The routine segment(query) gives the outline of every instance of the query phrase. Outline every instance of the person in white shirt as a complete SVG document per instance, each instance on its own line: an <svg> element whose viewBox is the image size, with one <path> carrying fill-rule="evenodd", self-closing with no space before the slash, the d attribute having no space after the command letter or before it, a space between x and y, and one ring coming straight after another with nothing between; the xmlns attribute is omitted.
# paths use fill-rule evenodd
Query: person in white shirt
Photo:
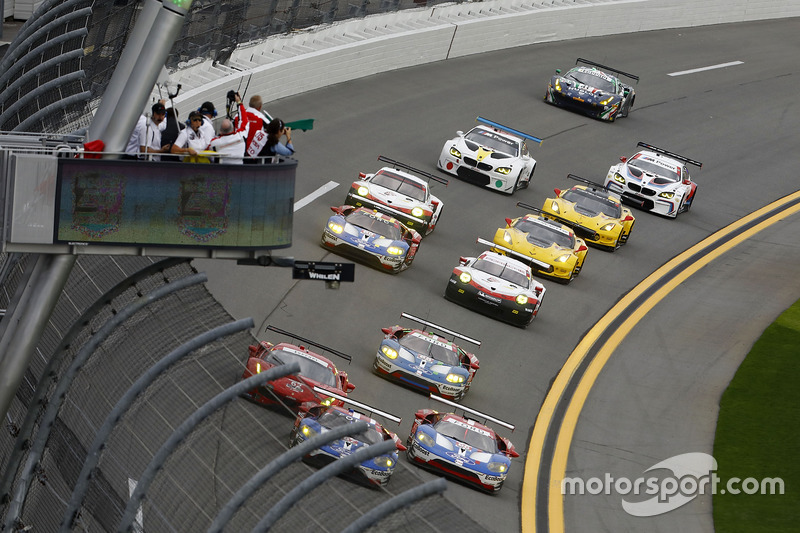
<svg viewBox="0 0 800 533"><path fill-rule="evenodd" d="M125 150L125 154L121 157L124 159L138 159L140 151L139 134L139 129L146 124L147 119L143 113L139 118L136 125L134 127Z"/></svg>
<svg viewBox="0 0 800 533"><path fill-rule="evenodd" d="M184 156L184 161L189 156L195 156L200 152L206 149L213 137L207 137L201 127L203 120L202 115L196 111L192 111L189 116L190 126L181 131L171 149L171 154L178 154Z"/></svg>
<svg viewBox="0 0 800 533"><path fill-rule="evenodd" d="M216 135L213 123L213 118L217 116L217 112L212 102L208 101L203 103L198 110L203 118L203 121L201 127L204 131L204 135L209 139L211 139Z"/></svg>
<svg viewBox="0 0 800 533"><path fill-rule="evenodd" d="M219 162L225 164L242 164L245 152L248 124L246 121L240 121L238 128L235 128L233 121L227 118L221 121L219 134L213 138L208 147L209 150L216 151L222 155ZM237 92L234 99L239 106L239 114L244 115L244 107Z"/></svg>
<svg viewBox="0 0 800 533"><path fill-rule="evenodd" d="M139 151L147 159L155 161L160 161L160 155L147 155L150 154L161 154L169 151L169 146L162 146L161 141L161 131L166 115L166 110L163 103L159 102L152 106L151 111L151 118L145 121L140 121L137 125L137 135L139 146Z"/></svg>

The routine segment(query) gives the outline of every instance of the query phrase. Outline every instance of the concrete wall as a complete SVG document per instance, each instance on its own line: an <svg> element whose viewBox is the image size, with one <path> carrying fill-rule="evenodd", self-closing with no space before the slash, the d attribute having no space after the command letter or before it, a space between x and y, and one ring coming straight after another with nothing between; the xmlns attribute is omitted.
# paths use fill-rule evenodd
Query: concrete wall
<svg viewBox="0 0 800 533"><path fill-rule="evenodd" d="M538 43L587 37L662 29L800 16L800 2L793 0L633 0L494 0L486 2L468 2L381 15L312 29L289 36L280 36L242 46L233 54L228 65L213 65L207 62L188 65L170 75L170 84L182 83L183 91L175 101L183 115L208 100L223 106L228 91L249 83L248 94L261 94L267 102L333 84L400 68L490 51Z"/></svg>

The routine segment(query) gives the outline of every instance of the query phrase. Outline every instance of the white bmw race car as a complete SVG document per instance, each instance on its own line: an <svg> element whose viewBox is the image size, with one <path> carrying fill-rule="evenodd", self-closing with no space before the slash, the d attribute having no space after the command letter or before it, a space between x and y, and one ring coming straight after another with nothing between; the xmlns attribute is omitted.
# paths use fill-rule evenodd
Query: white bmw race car
<svg viewBox="0 0 800 533"><path fill-rule="evenodd" d="M645 148L629 158L625 157L620 158L621 163L611 166L603 184L608 190L620 195L623 203L675 219L678 214L689 210L696 196L697 184L692 181L687 168L688 163L702 168L702 163L645 143L640 142L636 145Z"/></svg>
<svg viewBox="0 0 800 533"><path fill-rule="evenodd" d="M448 186L448 180L414 168L380 155L377 160L391 164L372 174L359 173L359 180L353 182L345 200L346 204L358 207L366 207L378 210L393 217L423 235L428 235L433 231L443 209L443 203L439 198L430 193L429 182L419 176Z"/></svg>
<svg viewBox="0 0 800 533"><path fill-rule="evenodd" d="M528 187L535 169L536 160L530 156L527 145L528 140L541 144L541 139L507 127L478 116L477 121L483 124L473 128L465 134L461 131L456 132L457 136L445 143L437 163L438 168L465 181L508 194L513 194L516 190Z"/></svg>
<svg viewBox="0 0 800 533"><path fill-rule="evenodd" d="M459 265L454 268L445 291L445 298L481 313L521 327L527 327L537 315L545 294L545 286L532 278L531 268L524 263L513 258L487 250L475 258L461 257ZM479 243L491 246L495 244L478 238Z"/></svg>

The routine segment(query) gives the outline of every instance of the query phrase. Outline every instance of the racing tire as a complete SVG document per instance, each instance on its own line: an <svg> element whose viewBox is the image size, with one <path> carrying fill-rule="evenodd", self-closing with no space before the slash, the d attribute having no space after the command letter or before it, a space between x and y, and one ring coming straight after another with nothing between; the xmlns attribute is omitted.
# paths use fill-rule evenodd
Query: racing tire
<svg viewBox="0 0 800 533"><path fill-rule="evenodd" d="M693 195L692 196L691 201L687 203L685 201L684 203L683 210L680 212L688 212L690 209L696 197L696 188L695 191Z"/></svg>
<svg viewBox="0 0 800 533"><path fill-rule="evenodd" d="M426 230L425 234L423 236L427 237L429 235L434 231L435 227L435 224L431 229L430 225ZM439 215L437 216L436 223L437 225L440 218L441 214L443 210L443 206L442 206L439 211Z"/></svg>

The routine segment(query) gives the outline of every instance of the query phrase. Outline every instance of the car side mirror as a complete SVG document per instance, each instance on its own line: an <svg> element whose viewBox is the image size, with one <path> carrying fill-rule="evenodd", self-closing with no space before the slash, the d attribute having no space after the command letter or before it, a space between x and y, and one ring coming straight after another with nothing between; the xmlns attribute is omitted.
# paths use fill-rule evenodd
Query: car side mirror
<svg viewBox="0 0 800 533"><path fill-rule="evenodd" d="M366 179L366 173L362 172L359 172L359 178L363 180Z"/></svg>
<svg viewBox="0 0 800 533"><path fill-rule="evenodd" d="M464 135L463 131L459 130L455 132L457 136L462 136Z"/></svg>
<svg viewBox="0 0 800 533"><path fill-rule="evenodd" d="M620 161L624 163L628 161L627 157L623 156L621 158L620 156Z"/></svg>
<svg viewBox="0 0 800 533"><path fill-rule="evenodd" d="M556 74L560 74L562 72L561 69L556 69L555 72Z"/></svg>
<svg viewBox="0 0 800 533"><path fill-rule="evenodd" d="M511 218L505 218L505 221L507 225L507 227L511 227L512 223L513 222Z"/></svg>
<svg viewBox="0 0 800 533"><path fill-rule="evenodd" d="M626 222L629 221L633 221L634 219L635 218L631 215L628 215L622 220Z"/></svg>
<svg viewBox="0 0 800 533"><path fill-rule="evenodd" d="M460 257L459 260L460 265L466 265L468 261L465 257Z"/></svg>
<svg viewBox="0 0 800 533"><path fill-rule="evenodd" d="M560 196L562 191L560 189L556 188L555 187L554 192L557 195L555 196Z"/></svg>
<svg viewBox="0 0 800 533"><path fill-rule="evenodd" d="M400 442L396 442L396 446L397 450L402 452L407 451L407 447L403 444Z"/></svg>

